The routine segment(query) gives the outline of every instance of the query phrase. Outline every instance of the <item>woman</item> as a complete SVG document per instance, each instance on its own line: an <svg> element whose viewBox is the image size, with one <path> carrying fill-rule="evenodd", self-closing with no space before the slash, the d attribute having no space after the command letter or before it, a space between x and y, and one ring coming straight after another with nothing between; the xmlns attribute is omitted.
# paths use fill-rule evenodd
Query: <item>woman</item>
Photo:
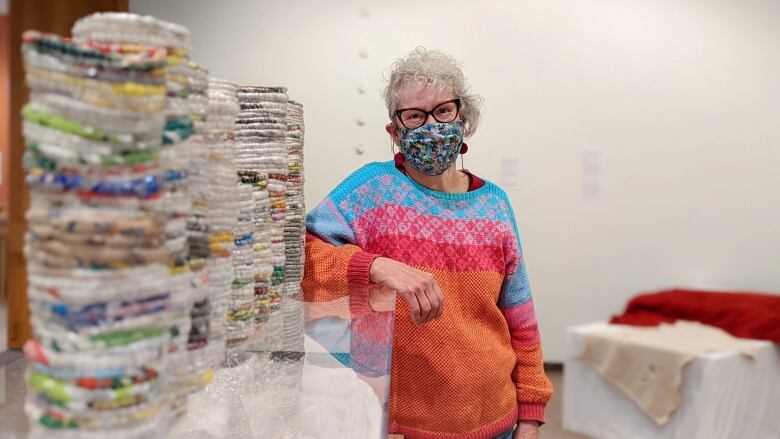
<svg viewBox="0 0 780 439"><path fill-rule="evenodd" d="M469 93L462 72L453 58L442 53L419 48L393 65L385 95L390 121L385 128L399 152L392 162L367 164L335 188L308 216L304 289L307 301L347 294L353 313L367 307L369 285L380 285L397 292L389 405L390 432L403 434L405 438L536 438L552 388L544 373L538 329L514 215L506 193L496 185L456 167L456 158L468 150L463 138L474 134L480 119L478 96Z"/></svg>

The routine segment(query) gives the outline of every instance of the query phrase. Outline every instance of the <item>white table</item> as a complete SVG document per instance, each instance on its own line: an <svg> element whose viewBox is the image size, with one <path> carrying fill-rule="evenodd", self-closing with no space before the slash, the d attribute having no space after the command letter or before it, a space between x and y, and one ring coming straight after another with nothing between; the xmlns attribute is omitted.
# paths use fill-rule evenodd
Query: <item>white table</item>
<svg viewBox="0 0 780 439"><path fill-rule="evenodd" d="M699 356L685 368L681 393L682 403L665 426L659 426L644 413L622 392L605 380L591 367L578 359L584 351L586 334L591 331L625 329L626 326L608 324L603 322L567 328L567 349L564 373L563 428L601 439L655 439L659 438L682 439L780 439L780 347L770 342L754 341L757 348L756 360L750 360L737 353L716 353Z"/></svg>

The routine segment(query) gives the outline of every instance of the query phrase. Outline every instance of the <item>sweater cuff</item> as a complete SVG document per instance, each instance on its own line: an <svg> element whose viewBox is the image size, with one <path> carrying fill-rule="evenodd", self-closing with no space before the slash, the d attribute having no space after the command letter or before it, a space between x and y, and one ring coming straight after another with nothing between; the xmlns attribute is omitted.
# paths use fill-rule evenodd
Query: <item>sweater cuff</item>
<svg viewBox="0 0 780 439"><path fill-rule="evenodd" d="M347 279L349 287L349 302L350 310L353 316L372 312L370 311L368 292L370 283L370 269L373 261L380 256L362 251L358 251L350 258L347 269Z"/></svg>
<svg viewBox="0 0 780 439"><path fill-rule="evenodd" d="M542 403L524 403L520 402L519 405L518 417L518 421L538 421L540 425L544 424L545 414L545 409L546 405Z"/></svg>
<svg viewBox="0 0 780 439"><path fill-rule="evenodd" d="M380 256L362 251L358 251L350 258L347 271L347 279L350 284L353 284L367 286L370 284L370 270L373 260Z"/></svg>

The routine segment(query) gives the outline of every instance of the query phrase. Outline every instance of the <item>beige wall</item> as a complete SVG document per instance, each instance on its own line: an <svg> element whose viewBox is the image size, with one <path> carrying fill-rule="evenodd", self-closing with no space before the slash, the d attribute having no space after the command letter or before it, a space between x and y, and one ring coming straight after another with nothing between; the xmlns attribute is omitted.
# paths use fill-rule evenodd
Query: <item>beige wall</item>
<svg viewBox="0 0 780 439"><path fill-rule="evenodd" d="M772 0L655 1L637 0L407 1L381 2L300 0L296 2L132 0L130 10L180 22L193 30L194 56L216 75L250 84L285 84L306 109L306 200L311 207L351 171L366 161L390 159L388 138L382 129L387 117L380 96L382 70L416 45L445 49L461 60L474 88L485 97L484 124L471 142L466 167L501 184L500 163L505 156L518 159L518 188L510 192L523 237L548 360L562 360L565 326L607 318L635 293L679 285L780 291L777 263L780 259L780 56L780 3ZM353 152L358 142L368 150L362 157ZM360 83L366 84L367 94L356 92ZM365 117L365 126L357 126L355 118Z"/></svg>

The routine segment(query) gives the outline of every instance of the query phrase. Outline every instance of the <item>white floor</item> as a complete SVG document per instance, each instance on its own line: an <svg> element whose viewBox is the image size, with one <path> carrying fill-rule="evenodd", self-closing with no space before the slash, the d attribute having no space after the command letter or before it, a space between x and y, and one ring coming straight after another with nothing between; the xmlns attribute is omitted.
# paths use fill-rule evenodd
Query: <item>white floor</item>
<svg viewBox="0 0 780 439"><path fill-rule="evenodd" d="M26 394L26 388L24 382L24 373L26 369L26 360L17 354L17 359L9 364L4 365L0 365L0 439L22 438L27 437L28 426L26 417L23 410L23 404Z"/></svg>

